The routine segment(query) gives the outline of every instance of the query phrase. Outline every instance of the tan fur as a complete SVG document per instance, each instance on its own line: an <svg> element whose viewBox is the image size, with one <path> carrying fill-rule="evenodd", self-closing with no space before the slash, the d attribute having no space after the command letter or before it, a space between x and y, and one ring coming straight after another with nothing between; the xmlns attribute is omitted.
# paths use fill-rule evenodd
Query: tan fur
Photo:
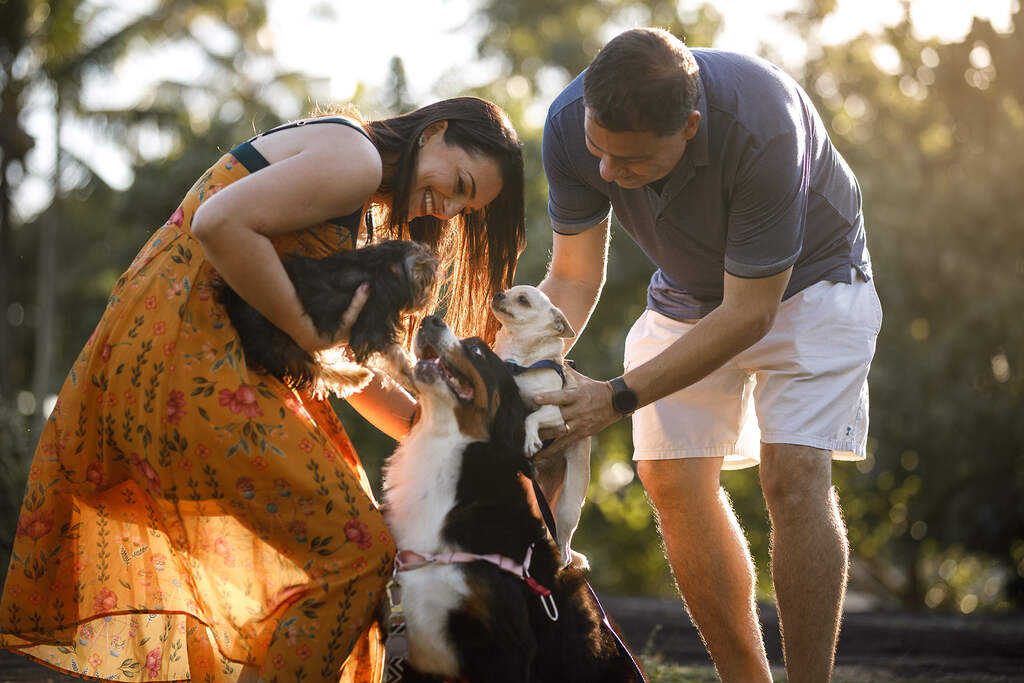
<svg viewBox="0 0 1024 683"><path fill-rule="evenodd" d="M449 366L471 382L474 388L474 401L467 405L460 405L455 408L455 416L461 432L466 435L475 439L486 440L488 433L487 426L500 405L500 399L497 392L489 390L471 362L466 358L460 347L455 353L450 353L447 358Z"/></svg>

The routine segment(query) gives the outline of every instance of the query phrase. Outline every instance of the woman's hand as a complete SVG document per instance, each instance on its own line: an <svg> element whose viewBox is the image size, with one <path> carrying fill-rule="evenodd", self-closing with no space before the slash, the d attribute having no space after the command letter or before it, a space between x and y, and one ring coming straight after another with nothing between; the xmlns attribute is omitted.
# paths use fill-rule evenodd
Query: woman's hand
<svg viewBox="0 0 1024 683"><path fill-rule="evenodd" d="M324 337L318 334L310 318L304 314L301 319L304 330L297 333L298 337L293 334L293 338L298 345L307 351L314 352L337 347L348 344L353 326L360 314L369 296L370 288L369 283L364 282L356 290L348 307L342 317L341 325L333 338Z"/></svg>

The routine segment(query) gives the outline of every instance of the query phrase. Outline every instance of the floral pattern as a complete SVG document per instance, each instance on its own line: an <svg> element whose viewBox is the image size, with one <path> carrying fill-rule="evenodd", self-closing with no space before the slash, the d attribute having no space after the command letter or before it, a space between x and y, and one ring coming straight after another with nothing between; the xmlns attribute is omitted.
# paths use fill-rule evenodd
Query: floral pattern
<svg viewBox="0 0 1024 683"><path fill-rule="evenodd" d="M236 682L243 664L258 666L267 681L380 681L383 653L373 613L393 564L394 548L357 455L329 404L246 367L238 338L214 294L221 281L190 234L191 217L202 201L249 172L229 153L200 178L164 226L155 232L116 284L103 317L71 369L43 433L32 465L0 608L0 646L84 678L146 681ZM322 256L351 244L349 232L327 224L274 239L277 251Z"/></svg>

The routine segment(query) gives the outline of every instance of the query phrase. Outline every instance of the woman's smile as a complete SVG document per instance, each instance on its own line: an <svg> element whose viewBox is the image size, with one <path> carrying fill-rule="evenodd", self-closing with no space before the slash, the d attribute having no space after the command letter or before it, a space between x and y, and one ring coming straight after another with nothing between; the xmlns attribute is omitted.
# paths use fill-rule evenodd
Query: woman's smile
<svg viewBox="0 0 1024 683"><path fill-rule="evenodd" d="M444 132L447 127L447 121L424 132L423 138L425 142L421 145L413 189L409 195L408 220L430 215L443 220L448 220L465 211L479 211L495 199L501 191L502 185L501 173L495 160L477 152L469 152L455 144L444 142Z"/></svg>

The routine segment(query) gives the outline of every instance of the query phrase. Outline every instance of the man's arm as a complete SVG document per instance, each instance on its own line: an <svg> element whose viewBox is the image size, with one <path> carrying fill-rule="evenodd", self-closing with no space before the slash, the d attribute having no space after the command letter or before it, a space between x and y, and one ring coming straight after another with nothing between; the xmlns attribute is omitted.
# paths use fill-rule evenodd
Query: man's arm
<svg viewBox="0 0 1024 683"><path fill-rule="evenodd" d="M646 405L698 381L759 340L770 330L791 274L791 268L766 278L748 279L725 274L723 303L695 324L694 328L652 359L632 369L623 376L627 386L637 393L640 407ZM535 399L538 404L559 404L564 419L571 427L571 433L558 438L548 449L555 451L571 443L599 432L622 417L611 405L612 390L608 383L593 380L574 372L577 386L571 390L542 394Z"/></svg>
<svg viewBox="0 0 1024 683"><path fill-rule="evenodd" d="M646 405L700 380L758 341L771 329L783 294L788 284L792 267L771 277L751 279L725 274L723 303L702 319L687 333L654 358L632 369L623 376L627 385L637 393L640 407Z"/></svg>
<svg viewBox="0 0 1024 683"><path fill-rule="evenodd" d="M607 218L600 223L578 234L567 234L553 233L552 259L548 272L539 287L564 314L576 333L576 337L566 340L565 352L569 350L583 331L597 303L606 278L609 232L609 221Z"/></svg>

